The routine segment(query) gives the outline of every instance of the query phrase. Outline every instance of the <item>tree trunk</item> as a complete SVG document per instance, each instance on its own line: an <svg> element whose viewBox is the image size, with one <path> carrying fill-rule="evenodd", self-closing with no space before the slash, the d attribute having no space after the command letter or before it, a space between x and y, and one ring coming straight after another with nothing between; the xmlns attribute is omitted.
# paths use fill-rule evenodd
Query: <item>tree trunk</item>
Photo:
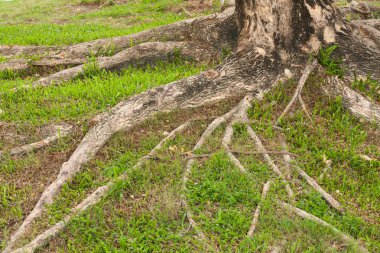
<svg viewBox="0 0 380 253"><path fill-rule="evenodd" d="M300 50L305 53L316 52L322 43L331 43L335 42L336 31L341 30L344 25L336 18L337 14L335 10L331 5L331 0L270 0L236 0L236 16L238 27L240 32L238 46L238 51L245 50L253 45L255 45L259 53L269 54L277 51L281 54L294 52Z"/></svg>
<svg viewBox="0 0 380 253"><path fill-rule="evenodd" d="M237 43L237 52L240 57L252 51L257 55L267 56L274 61L286 65L293 64L302 58L315 53L323 46L330 44L336 44L340 45L335 54L345 62L347 69L355 70L364 75L372 74L376 78L380 77L380 71L378 67L380 63L380 39L377 33L371 31L376 29L369 26L363 27L347 22L338 10L332 6L332 0L236 0L235 16L239 35Z"/></svg>

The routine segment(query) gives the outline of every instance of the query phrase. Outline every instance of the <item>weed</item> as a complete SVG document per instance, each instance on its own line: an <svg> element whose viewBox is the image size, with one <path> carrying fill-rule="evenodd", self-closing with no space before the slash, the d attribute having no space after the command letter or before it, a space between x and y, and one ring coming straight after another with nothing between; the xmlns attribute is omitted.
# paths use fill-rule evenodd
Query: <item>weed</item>
<svg viewBox="0 0 380 253"><path fill-rule="evenodd" d="M320 64L326 68L326 70L327 74L331 75L335 75L341 78L343 77L344 73L344 72L341 66L341 60L337 60L332 57L332 53L335 51L338 46L337 45L333 45L325 48L324 47L320 48L317 58L319 63Z"/></svg>
<svg viewBox="0 0 380 253"><path fill-rule="evenodd" d="M353 83L352 84L352 88L360 91L377 102L380 102L380 84L378 80L373 79L369 76L368 75L366 79L358 79L356 75L355 74L355 79Z"/></svg>

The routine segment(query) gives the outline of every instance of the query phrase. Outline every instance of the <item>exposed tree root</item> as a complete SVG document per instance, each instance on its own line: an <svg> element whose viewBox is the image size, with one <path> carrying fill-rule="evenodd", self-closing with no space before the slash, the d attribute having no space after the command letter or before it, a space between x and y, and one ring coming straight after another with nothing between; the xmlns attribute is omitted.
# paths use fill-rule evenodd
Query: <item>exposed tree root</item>
<svg viewBox="0 0 380 253"><path fill-rule="evenodd" d="M277 245L273 247L270 252L273 253L280 253L282 249L282 246L281 245Z"/></svg>
<svg viewBox="0 0 380 253"><path fill-rule="evenodd" d="M290 152L284 151L268 151L264 152L256 151L247 151L231 150L232 153L237 154L251 155L266 154L283 155L285 155L297 157L299 155Z"/></svg>
<svg viewBox="0 0 380 253"><path fill-rule="evenodd" d="M260 213L261 209L262 203L265 199L268 191L269 191L270 186L271 182L269 180L268 182L264 184L262 192L261 201L257 207L255 211L253 219L249 230L247 234L248 237L252 237L258 223Z"/></svg>
<svg viewBox="0 0 380 253"><path fill-rule="evenodd" d="M109 182L105 185L98 188L90 195L79 204L71 210L70 214L66 216L63 220L57 223L50 228L39 235L30 243L18 249L12 251L12 247L16 242L18 238L15 237L16 234L12 237L8 244L6 248L3 252L26 253L24 252L31 253L48 242L51 238L55 236L66 227L67 224L75 217L79 215L92 206L100 202L100 201L112 188L116 182L125 180L128 176L128 172L125 172L119 176L115 179ZM155 156L158 150L160 150L166 142L175 138L177 134L182 132L189 127L190 123L189 120L172 131L153 148L150 153L145 156L140 158L133 168L132 171L139 169L144 163L148 159Z"/></svg>
<svg viewBox="0 0 380 253"><path fill-rule="evenodd" d="M324 180L323 179L325 175L331 167L331 160L327 160L327 159L325 155L323 155L323 161L325 164L326 165L319 177L318 179L320 180Z"/></svg>
<svg viewBox="0 0 380 253"><path fill-rule="evenodd" d="M267 151L262 143L260 139L252 128L248 125L247 128L248 133L255 142L257 149L261 152L263 152L263 156L266 161L279 178L281 178L284 184L285 184L285 188L287 192L289 198L292 199L294 198L294 194L289 184L286 180L283 174L279 169L267 152Z"/></svg>
<svg viewBox="0 0 380 253"><path fill-rule="evenodd" d="M52 46L0 46L0 55L4 57L11 57L27 55L42 55L48 52L53 52L60 49L58 48L60 47Z"/></svg>
<svg viewBox="0 0 380 253"><path fill-rule="evenodd" d="M231 152L230 146L232 139L233 133L233 129L231 123L227 126L222 142L222 146L224 147L229 158L233 163L236 167L238 167L241 172L245 174L247 171L243 165L241 163L235 156L232 151Z"/></svg>
<svg viewBox="0 0 380 253"><path fill-rule="evenodd" d="M60 190L63 184L72 178L76 173L80 171L82 165L91 159L110 137L114 133L122 129L128 129L159 112L201 106L243 93L252 92L259 92L264 88L267 83L263 83L261 87L255 83L258 77L262 80L262 75L254 77L249 85L242 84L234 77L232 68L228 77L221 74L212 77L206 72L200 75L181 80L161 87L155 88L130 98L125 101L118 104L107 114L103 114L101 121L88 132L72 155L68 161L63 164L57 179L48 186L42 194L36 205L32 211L26 218L13 237L15 241L22 236L33 221L41 215L46 205L52 202L54 197ZM264 57L258 64L257 68L261 68L261 64L267 61ZM272 78L278 78L271 75Z"/></svg>
<svg viewBox="0 0 380 253"><path fill-rule="evenodd" d="M291 159L290 154L286 154L286 153L283 156L284 162L285 160L284 175L287 180L290 180L291 178L291 165L290 163ZM284 150L286 152L287 150L288 149L286 144L285 141L282 141L282 150Z"/></svg>
<svg viewBox="0 0 380 253"><path fill-rule="evenodd" d="M110 57L101 57L96 59L88 64L84 64L60 71L49 76L42 78L34 83L33 83L32 87L55 85L71 80L84 74L90 64L95 70L107 70L112 71L119 70L129 67L127 66L153 65L159 61L164 61L172 58L181 57L193 60L199 62L209 61L214 55L212 48L205 48L197 44L186 42L146 42L124 50ZM25 88L30 87L26 85Z"/></svg>
<svg viewBox="0 0 380 253"><path fill-rule="evenodd" d="M319 4L315 3L324 14L308 10L304 4L294 5L289 1L272 1L265 6L265 1L240 0L235 14L231 11L188 20L142 32L134 35L98 40L65 47L14 47L0 46L0 55L11 57L23 54L43 55L59 59L84 59L90 55L98 56L97 64L100 69L116 69L146 61L161 59L176 48L188 47L188 55L194 57L210 57L201 49L206 48L211 52L221 52L225 47L234 48L239 42L239 51L218 68L195 76L144 92L118 104L108 112L101 115L98 122L85 136L68 161L63 164L55 181L45 189L34 208L11 238L4 252L9 252L16 242L23 236L36 218L41 216L47 204L51 203L64 184L80 171L82 166L92 158L113 134L122 129L129 129L159 112L202 106L206 104L250 93L254 95L243 98L241 103L226 114L214 120L207 128L195 145L193 151L201 147L205 141L219 125L234 119L247 121L246 110L253 97L277 82L287 68L291 68L295 64L302 64L307 57L305 52L312 52L318 49L322 42L333 43L337 34L344 34L337 37L337 42L352 35L348 28L340 29L343 22L333 22L336 18L336 13L323 8ZM355 114L379 121L380 109L335 79L331 94L342 94L346 106ZM72 214L39 236L34 241L16 252L32 251L64 228L66 223L75 215L100 201L114 183L110 183L98 189L74 209ZM196 223L185 197L186 185L196 157L191 157L187 162L183 178L183 193L181 197L190 223L200 238L213 252L219 249L207 244L207 238ZM283 182L289 198L293 198L294 194L284 176L272 159L254 130L248 124L247 129L250 137L254 140L258 150L275 173ZM59 72L37 82L34 86L43 86L72 79L85 71L84 64ZM299 82L294 96L277 121L277 123L285 116L297 98L306 114L309 114L300 95L306 80L317 64L316 60L307 66ZM361 48L371 60L360 69L365 69L378 66L379 59L376 38L378 34L369 27L370 34L367 38L372 41ZM283 207L293 211L302 217L311 219L340 232L321 220L283 202ZM242 165L229 148L233 129L229 123L223 141L228 154ZM351 57L357 65L362 56ZM344 44L343 54L356 42L351 45ZM302 13L306 13L307 21L301 14L298 18L293 13ZM200 50L193 50L195 45L203 45ZM177 42L147 42L161 40ZM149 45L144 55L140 52ZM234 20L235 16L239 19L236 26ZM155 49L152 45L165 47ZM108 58L101 56L117 54ZM126 179L124 173L119 179ZM183 41L191 41L193 46ZM298 37L299 30L304 34ZM294 23L297 27L290 29ZM136 166L142 166L139 161ZM239 32L239 41L236 41ZM347 240L352 238L345 236Z"/></svg>
<svg viewBox="0 0 380 253"><path fill-rule="evenodd" d="M294 164L292 164L292 167L295 168L298 173L306 180L308 184L324 198L331 207L342 213L344 212L344 210L340 203L336 200L328 193L312 178L303 170L301 168ZM288 160L288 156L286 162L290 164L291 164L291 160Z"/></svg>
<svg viewBox="0 0 380 253"><path fill-rule="evenodd" d="M363 24L364 25L370 26L378 30L380 30L380 19L367 19L363 20L355 20L351 21L352 24L357 25L359 26Z"/></svg>
<svg viewBox="0 0 380 253"><path fill-rule="evenodd" d="M310 114L303 100L301 95L299 95L298 98L298 100L300 104L302 109L309 120L312 121L311 115Z"/></svg>
<svg viewBox="0 0 380 253"><path fill-rule="evenodd" d="M334 56L343 59L347 69L353 70L363 76L370 75L374 78L380 78L380 68L377 67L380 65L380 35L377 29L370 25L364 22L359 22L355 21L350 23L350 30L342 30L337 33L336 41L335 43L340 46L334 51Z"/></svg>
<svg viewBox="0 0 380 253"><path fill-rule="evenodd" d="M217 127L235 117L237 113L247 106L251 100L251 96L245 96L235 107L225 114L217 118L210 123L197 142L193 148L193 152L201 147L209 137L210 137ZM182 190L181 201L185 208L189 222L193 228L196 232L198 236L209 249L213 251L219 251L216 247L212 246L207 242L207 238L198 225L194 219L194 216L187 202L186 195L185 196L187 187L186 184L191 174L191 169L195 161L193 157L188 160L184 173L182 180ZM226 130L226 135L230 135L223 138L223 142L230 142L232 137L232 128L230 124L227 126L231 127L230 131ZM246 173L244 166L242 172ZM238 161L241 166L240 162Z"/></svg>
<svg viewBox="0 0 380 253"><path fill-rule="evenodd" d="M323 87L326 94L330 96L332 95L337 96L342 96L343 102L345 107L353 114L357 116L362 117L369 121L380 122L380 106L372 102L360 94L348 87L345 83L351 83L347 80L343 80L336 77L328 77L328 84Z"/></svg>
<svg viewBox="0 0 380 253"><path fill-rule="evenodd" d="M67 136L71 131L73 127L70 125L62 125L58 126L54 126L55 130L54 134L40 141L33 143L32 143L18 147L12 148L10 151L10 155L13 156L22 155L28 153L32 151L41 149L49 145L53 142L57 141L60 138Z"/></svg>
<svg viewBox="0 0 380 253"><path fill-rule="evenodd" d="M17 73L18 72L30 72L31 69L36 68L48 68L59 67L74 66L81 65L87 62L89 60L86 58L63 59L52 57L44 57L44 58L34 61L26 59L14 59L1 63L0 64L0 71L2 71L9 70Z"/></svg>
<svg viewBox="0 0 380 253"><path fill-rule="evenodd" d="M0 63L0 71L4 71L11 70L15 72L24 71L28 70L29 69L29 65L27 60L22 60L18 59L16 60L12 60L5 62Z"/></svg>
<svg viewBox="0 0 380 253"><path fill-rule="evenodd" d="M221 74L217 76L210 76L208 72L163 86L153 89L130 98L125 101L118 104L108 113L103 115L101 121L88 132L72 155L68 161L63 164L58 176L56 180L49 185L42 194L35 207L12 237L14 242L23 235L34 220L41 215L46 205L52 203L54 197L60 190L63 184L72 178L76 173L80 171L82 165L91 159L110 137L116 132L122 129L128 129L159 112L201 106L237 95L240 93L255 92L259 93L265 86L266 82L260 86L255 84L256 77L263 80L261 75L253 78L249 85L241 84L238 79L234 78L233 71L229 71L230 75L227 77ZM266 60L264 57L258 64L257 68L261 68L261 66ZM275 80L278 76L274 76Z"/></svg>
<svg viewBox="0 0 380 253"><path fill-rule="evenodd" d="M334 227L330 224L307 212L284 202L279 202L280 206L286 210L287 210L296 214L302 218L304 219L311 220L319 224L329 228L331 229L342 237L342 239L351 244L359 245L358 246L361 252L368 252L368 250L357 243L357 241L353 238L352 237L345 234L339 230Z"/></svg>
<svg viewBox="0 0 380 253"><path fill-rule="evenodd" d="M312 72L317 66L318 62L317 60L313 60L313 62L312 63L307 65L299 81L298 85L294 94L292 98L286 107L277 120L275 124L276 125L278 125L282 118L288 113L294 103L298 98L301 103L301 105L303 104L302 99L299 99L299 97L305 84L307 79ZM309 117L310 116L307 111L306 109L306 112Z"/></svg>
<svg viewBox="0 0 380 253"><path fill-rule="evenodd" d="M230 34L236 34L236 26L232 19L233 17L233 7L222 13L212 14L207 16L194 18L155 28L143 31L135 34L91 41L69 46L54 47L48 46L0 46L0 55L7 57L27 55L38 55L62 58L86 58L91 55L107 55L111 52L116 53L120 52L134 45L150 41L198 41L210 45L214 44L217 47L222 48L222 45L229 45L233 39Z"/></svg>
<svg viewBox="0 0 380 253"><path fill-rule="evenodd" d="M250 96L246 96L240 101L238 105L225 114L213 120L203 133L194 148L194 150L198 149L204 144L206 140L215 130L218 127L222 124L228 121L235 116L236 113L251 100ZM232 135L231 133L231 137L232 139Z"/></svg>

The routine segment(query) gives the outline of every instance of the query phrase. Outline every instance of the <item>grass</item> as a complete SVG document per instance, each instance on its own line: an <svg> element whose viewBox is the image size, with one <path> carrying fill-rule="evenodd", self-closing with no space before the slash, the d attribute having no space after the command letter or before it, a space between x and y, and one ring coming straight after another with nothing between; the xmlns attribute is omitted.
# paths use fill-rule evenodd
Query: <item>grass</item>
<svg viewBox="0 0 380 253"><path fill-rule="evenodd" d="M210 120L195 121L184 133L164 145L157 158L147 161L141 169L132 171L133 166L139 158L148 153L163 137L163 133L170 131L190 118L209 117L223 114L236 104L237 98L213 106L159 114L130 130L115 134L101 151L69 182L64 185L59 195L22 241L28 242L46 228L59 221L76 205L97 188L124 172L128 173L129 179L118 183L102 201L71 221L66 230L37 252L205 252L209 250L196 236L187 219L180 198L184 194L202 231L206 234L208 242L223 252L269 252L274 245L282 244L284 252L357 252L356 245L348 245L331 230L283 211L277 204L276 200L288 201L282 182L278 180L261 155L237 155L250 174L241 174L227 158L220 144L226 125L220 126L197 153L212 154L209 158L199 159L192 169L186 191L182 192L181 183L185 162L182 153L190 151ZM292 96L296 85L296 80L278 84L262 101L255 101L249 110L249 116L255 123L251 125L261 138L268 150L281 150L281 140L286 140L289 151L299 155L294 161L326 190L342 203L346 210L344 214L337 213L294 172L290 185L296 194L294 205L315 215L366 245L371 252L380 252L379 222L380 174L379 126L355 118L345 110L341 98L325 98L321 89L325 76L310 76L303 91L303 98L312 115L312 123L296 105L281 122L282 133L270 126L278 117ZM84 76L58 86L10 92L11 88L31 83L39 77L6 72L0 74L1 109L5 112L0 115L1 149L8 150L13 147L40 140L46 126L64 121L75 125L73 134L44 149L20 157L12 157L6 152L2 153L0 167L0 249L4 247L5 240L31 210L45 187L56 178L57 171L68 158L91 126L90 118L108 109L124 99L147 90L197 73L208 67L180 61L141 68L130 68L118 73L101 72L90 57ZM0 29L0 43L19 44L69 44L104 36L130 33L183 18L175 10L184 1L152 0L129 1L100 8L94 6L104 2L95 0L60 1L42 0L37 6L35 1L0 2L0 19L9 19ZM253 238L246 237L254 211L261 199L262 185L270 179L273 183L263 206L258 226ZM255 150L244 125L235 124L232 149L248 151ZM318 59L330 75L343 75L339 62L331 57L334 47L321 49ZM369 78L353 82L352 87L379 103L378 81ZM282 157L272 156L281 169L285 166ZM331 168L320 178L326 167L325 160L331 160ZM74 14L70 8L82 9ZM373 158L369 162L363 155Z"/></svg>
<svg viewBox="0 0 380 253"><path fill-rule="evenodd" d="M101 38L111 37L132 34L151 28L175 22L188 17L182 13L173 10L181 6L186 6L186 2L182 0L162 0L158 1L154 0L141 0L127 1L123 4L107 5L100 8L93 5L83 5L80 1L60 0L57 1L49 0L38 1L34 0L31 1L20 0L12 2L0 2L0 21L2 24L0 27L0 44L11 45L62 45L73 44ZM205 11L210 13L211 9ZM204 14L204 12L198 14Z"/></svg>
<svg viewBox="0 0 380 253"><path fill-rule="evenodd" d="M88 77L72 81L59 86L54 86L41 89L26 90L15 93L9 91L10 88L25 84L25 80L17 77L15 80L5 81L1 88L4 93L0 104L0 108L6 112L0 115L0 120L12 122L26 123L36 125L41 125L56 121L73 121L89 117L105 109L113 106L124 98L144 91L148 89L190 76L201 71L204 67L191 64L175 63L170 64L159 64L154 67L148 67L144 69L129 68L119 74L106 72L101 72L96 75L92 75L88 72ZM88 71L93 73L93 69Z"/></svg>
<svg viewBox="0 0 380 253"><path fill-rule="evenodd" d="M191 149L208 122L202 121L193 124L188 131L166 144L158 154L159 160L148 161L142 169L132 173L131 168L138 158L149 152L162 137L162 131L169 131L189 117L195 117L199 112L194 110L189 112L178 112L160 115L144 123L131 132L120 133L113 137L104 150L69 183L65 185L56 201L48 208L48 212L38 222L30 237L36 236L41 229L57 222L77 204L96 188L125 171L131 176L127 181L118 183L106 199L71 222L66 231L53 240L42 252L98 252L111 251L146 252L162 251L195 252L207 251L204 245L197 240L185 217L185 213L180 204L181 180L184 163L180 154ZM318 180L319 184L341 202L347 211L342 215L330 208L322 198L295 174L290 184L296 193L295 205L326 221L365 244L372 253L380 250L378 215L380 208L378 200L380 196L378 135L375 130L379 127L359 121L345 110L340 99L331 99L324 96L320 87L321 79L315 75L307 82L303 95L304 99L312 113L313 124L309 124L302 112L297 106L281 123L285 132L279 132L266 123L277 118L289 100L297 82L291 82L278 85L273 92L266 95L263 101L253 103L248 116L263 123L251 124L269 150L280 150L280 139L284 138L288 143L290 151L299 155L295 162L311 176ZM210 158L199 161L192 169L191 177L187 184L186 195L196 220L212 245L216 245L222 252L265 252L278 243L283 244L285 252L357 252L356 245L347 245L331 230L282 211L275 203L276 198L287 201L283 185L274 175L261 156L238 156L251 174L243 175L230 162L219 145L225 126L221 126L198 153L215 153ZM273 184L263 208L255 235L252 239L245 237L251 222L253 212L260 200L262 185L268 180L272 180ZM254 149L243 125L236 125L232 148L249 151ZM331 166L323 179L318 179L325 167L323 156L332 161ZM219 105L209 113L220 115L229 108L224 105ZM11 190L13 196L6 199L21 199L24 193ZM366 161L361 154L377 159L372 161ZM281 157L273 157L279 165L283 164ZM21 203L14 212L23 212ZM13 217L11 211L6 210L6 217ZM36 153L34 159L40 160L41 154ZM66 150L72 145L62 145Z"/></svg>

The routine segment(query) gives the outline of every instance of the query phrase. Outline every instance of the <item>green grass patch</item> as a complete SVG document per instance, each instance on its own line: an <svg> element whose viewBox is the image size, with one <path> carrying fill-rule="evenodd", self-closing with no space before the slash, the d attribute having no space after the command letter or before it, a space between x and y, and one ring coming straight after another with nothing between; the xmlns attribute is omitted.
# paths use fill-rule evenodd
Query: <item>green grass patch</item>
<svg viewBox="0 0 380 253"><path fill-rule="evenodd" d="M172 63L170 64L159 64L154 67L148 67L144 69L129 68L123 71L119 74L106 72L101 72L97 75L88 77L83 79L79 79L57 86L46 87L42 89L26 89L15 93L9 91L10 86L16 86L25 84L24 80L20 79L7 82L1 87L4 93L0 102L0 108L6 112L0 115L0 119L5 121L22 122L35 125L41 125L52 121L84 119L88 117L113 106L125 98L132 95L140 93L148 89L190 76L203 70L205 67L179 63Z"/></svg>

